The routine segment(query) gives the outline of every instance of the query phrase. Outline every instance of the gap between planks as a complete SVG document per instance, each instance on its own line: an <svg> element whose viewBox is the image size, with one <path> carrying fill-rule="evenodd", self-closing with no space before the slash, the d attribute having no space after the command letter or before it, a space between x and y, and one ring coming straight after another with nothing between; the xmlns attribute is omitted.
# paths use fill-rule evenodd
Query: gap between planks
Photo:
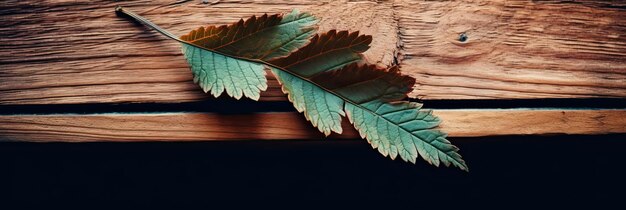
<svg viewBox="0 0 626 210"><path fill-rule="evenodd" d="M245 114L183 113L127 114L101 114L81 115L69 114L47 115L0 115L0 140L6 141L69 142L118 141L191 141L255 139L262 140L299 139L324 139L323 135L310 125L299 112L271 112L269 113ZM435 114L444 120L440 128L452 137L471 137L505 135L570 134L597 134L626 133L626 109L577 110L507 109L463 109L461 110L434 110ZM344 131L342 135L333 134L330 138L359 138L358 134L344 117L343 124Z"/></svg>

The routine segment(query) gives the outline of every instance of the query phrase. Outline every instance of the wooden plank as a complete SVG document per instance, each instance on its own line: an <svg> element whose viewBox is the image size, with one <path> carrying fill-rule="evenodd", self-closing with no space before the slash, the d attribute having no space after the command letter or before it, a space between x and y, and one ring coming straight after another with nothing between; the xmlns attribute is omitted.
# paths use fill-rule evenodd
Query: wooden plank
<svg viewBox="0 0 626 210"><path fill-rule="evenodd" d="M253 139L320 139L324 137L299 114L291 112L264 113L241 115L230 115L206 113L123 114L75 115L10 115L0 116L0 140L39 141L64 141L77 142L100 141L187 141ZM513 109L496 109L492 110L436 110L435 114L444 119L441 128L453 137L468 137L502 135L565 134L595 134L626 133L626 110L535 110ZM344 133L340 135L332 135L333 138L358 138L356 131L344 120Z"/></svg>
<svg viewBox="0 0 626 210"><path fill-rule="evenodd" d="M530 1L522 0L450 1L404 1L396 1L402 45L402 63L404 72L416 78L419 83L412 95L432 99L464 98L469 99L480 98L566 98L589 97L626 97L626 21L626 3L622 1ZM466 40L460 41L460 34L465 34Z"/></svg>
<svg viewBox="0 0 626 210"><path fill-rule="evenodd" d="M201 100L208 98L193 82L189 68L182 56L179 44L143 27L135 25L127 20L116 16L113 11L118 4L141 14L175 34L184 34L200 25L229 24L239 19L259 14L288 12L294 9L306 10L322 18L319 24L320 32L332 29L356 30L377 36L366 55L371 62L390 64L394 59L393 54L397 40L396 24L392 16L391 3L349 3L345 2L319 3L315 1L284 1L264 0L251 2L225 1L212 5L200 4L196 1L182 4L171 4L172 1L137 1L129 2L103 1L96 4L84 0L67 2L55 1L42 3L38 1L15 1L3 2L0 14L0 97L0 104L35 104L129 102L175 102ZM270 77L268 92L264 92L262 100L286 100L275 79Z"/></svg>
<svg viewBox="0 0 626 210"><path fill-rule="evenodd" d="M113 6L120 4L143 15L176 34L181 34L200 25L213 24L225 24L253 14L287 12L295 8L311 12L321 18L320 30L324 31L332 28L358 30L374 36L371 50L365 55L370 62L387 65L400 60L403 72L417 78L419 83L411 95L431 99L626 97L626 23L624 3L609 1L507 1L503 0L487 1L334 1L330 2L261 0L248 2L223 0L213 5L190 1L178 4L163 0L122 2L112 1L29 1L3 1L0 9L0 104L39 104L137 102L177 102L202 100L209 97L191 82L191 74L181 55L178 44L114 15ZM262 95L262 100L286 100L274 79L270 78L270 89ZM458 34L465 32L468 37L466 42L458 42Z"/></svg>

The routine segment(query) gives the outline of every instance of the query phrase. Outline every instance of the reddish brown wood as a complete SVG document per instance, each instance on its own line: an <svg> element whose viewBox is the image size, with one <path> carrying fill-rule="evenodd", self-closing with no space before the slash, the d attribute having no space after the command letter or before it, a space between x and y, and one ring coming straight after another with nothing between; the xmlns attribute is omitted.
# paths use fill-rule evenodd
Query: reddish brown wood
<svg viewBox="0 0 626 210"><path fill-rule="evenodd" d="M73 141L77 142L96 141L173 141L228 140L251 139L324 139L323 135L314 128L299 113L266 113L239 115L229 115L194 113L165 113L161 114L112 114L90 115L26 115L0 116L0 139L5 140L36 141ZM626 110L436 110L435 114L444 120L440 128L453 137L464 137L506 135L568 134L605 134L626 132ZM344 118L344 133L340 135L333 134L330 138L358 138L359 136Z"/></svg>
<svg viewBox="0 0 626 210"><path fill-rule="evenodd" d="M403 72L417 78L418 84L411 96L429 99L530 98L626 97L626 13L623 2L603 1L532 1L528 0L464 1L333 1L329 2L309 1L221 1L217 4L202 4L197 1L175 4L170 1L133 1L129 2L80 0L76 1L3 1L0 9L0 104L40 104L126 102L178 102L203 100L209 97L191 82L191 74L177 44L152 31L115 16L113 10L116 5L122 5L150 19L175 34L183 34L201 25L214 24L225 24L253 14L287 12L295 8L311 12L321 18L320 31L335 29L359 30L374 37L371 49L365 55L370 62L386 65L399 61ZM263 94L262 100L285 100L275 80L270 77L270 89ZM468 38L463 43L458 40L460 33L465 33Z"/></svg>

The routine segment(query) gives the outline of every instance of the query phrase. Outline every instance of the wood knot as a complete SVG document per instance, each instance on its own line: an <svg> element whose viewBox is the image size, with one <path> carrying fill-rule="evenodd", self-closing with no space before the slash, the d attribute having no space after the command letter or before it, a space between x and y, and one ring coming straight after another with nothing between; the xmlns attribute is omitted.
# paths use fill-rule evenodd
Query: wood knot
<svg viewBox="0 0 626 210"><path fill-rule="evenodd" d="M459 36L458 41L462 42L466 42L468 38L467 34L464 32L462 33L460 33Z"/></svg>

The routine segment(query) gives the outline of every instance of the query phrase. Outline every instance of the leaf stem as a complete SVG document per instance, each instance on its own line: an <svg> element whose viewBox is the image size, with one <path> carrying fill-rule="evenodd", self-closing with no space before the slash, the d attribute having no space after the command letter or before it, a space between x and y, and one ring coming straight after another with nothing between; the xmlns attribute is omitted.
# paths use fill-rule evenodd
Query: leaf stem
<svg viewBox="0 0 626 210"><path fill-rule="evenodd" d="M125 9L121 6L118 6L114 9L117 15L126 17L143 24L149 27L170 38L180 42L187 43L176 36L155 24L150 21L147 19L131 11Z"/></svg>

